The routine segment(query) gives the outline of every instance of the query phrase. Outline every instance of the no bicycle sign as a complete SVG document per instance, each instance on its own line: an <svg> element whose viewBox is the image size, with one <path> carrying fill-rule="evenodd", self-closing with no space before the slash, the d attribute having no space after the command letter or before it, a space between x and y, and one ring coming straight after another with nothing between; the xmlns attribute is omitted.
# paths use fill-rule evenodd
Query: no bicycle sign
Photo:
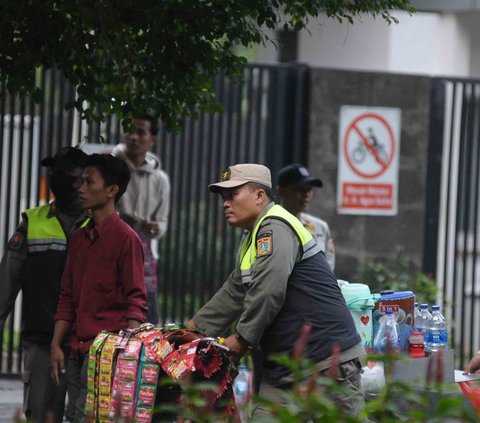
<svg viewBox="0 0 480 423"><path fill-rule="evenodd" d="M337 205L339 214L397 215L398 169L400 142L401 110L397 108L379 108L356 106L342 106L340 110L339 143L339 164L338 168Z"/></svg>

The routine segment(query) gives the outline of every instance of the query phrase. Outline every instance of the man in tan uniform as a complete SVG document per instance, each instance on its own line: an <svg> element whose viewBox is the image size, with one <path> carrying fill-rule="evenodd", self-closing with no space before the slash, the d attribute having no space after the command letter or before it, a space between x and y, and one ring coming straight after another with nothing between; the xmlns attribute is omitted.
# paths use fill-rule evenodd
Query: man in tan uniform
<svg viewBox="0 0 480 423"><path fill-rule="evenodd" d="M283 207L298 218L312 235L324 253L331 268L334 270L335 264L335 249L329 226L327 222L306 212L309 208L313 197L313 187L320 188L324 185L321 180L312 176L304 166L297 164L292 164L281 169L278 174L277 179L277 187L276 191L281 200Z"/></svg>
<svg viewBox="0 0 480 423"><path fill-rule="evenodd" d="M210 191L221 194L226 221L231 225L246 230L235 268L217 294L187 323L187 327L197 328L210 336L220 336L236 321L235 332L225 339L225 345L239 355L245 354L248 348L261 346L264 355L262 384L259 395L275 399L279 398L283 390L291 388L293 380L289 370L270 359L273 354L291 354L303 327L307 322L312 326L304 353L305 357L315 363L319 372L326 371L330 366L332 348L336 346L340 349L338 381L352 392L349 397L340 399L344 409L355 416L363 404L363 396L360 390L360 376L361 366L358 358L363 352L361 341L332 271L319 247L312 236L298 219L282 207L272 201L270 170L264 166L256 164L239 164L223 170L221 182L209 185Z"/></svg>

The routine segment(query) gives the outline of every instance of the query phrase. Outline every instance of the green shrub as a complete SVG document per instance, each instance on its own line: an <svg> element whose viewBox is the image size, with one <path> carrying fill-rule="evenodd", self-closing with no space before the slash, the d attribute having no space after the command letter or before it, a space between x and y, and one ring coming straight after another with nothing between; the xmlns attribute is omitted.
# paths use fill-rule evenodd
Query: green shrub
<svg viewBox="0 0 480 423"><path fill-rule="evenodd" d="M389 374L393 361L399 359L398 354L387 354L382 356L372 355L368 358L384 362L387 384L380 392L367 402L358 416L348 416L334 401L335 396L346 394L345 388L338 385L336 381L325 376L315 376L313 364L302 358L296 359L285 356L279 356L275 360L281 364L290 368L295 378L293 389L284 392L281 405L260 397L255 398L254 402L270 412L271 416L257 417L254 413L249 421L258 422L297 423L301 422L344 423L363 423L368 422L389 423L406 422L410 423L427 422L479 422L479 417L473 408L467 405L466 400L460 392L452 393L450 386L437 382L441 374L431 373L431 380L426 380L424 388L416 388L397 382L389 382ZM222 421L234 421L233 417L228 418L213 412L205 412L209 405L205 403L205 395L200 395L203 389L211 390L213 386L193 386L180 383L184 388L183 403L191 406L170 408L178 413L180 420L187 419L193 422L210 423ZM309 373L313 376L303 376Z"/></svg>
<svg viewBox="0 0 480 423"><path fill-rule="evenodd" d="M436 302L436 281L424 273L414 269L410 261L403 251L399 250L396 254L394 258L386 260L370 260L362 267L357 272L354 277L354 281L368 284L373 293L385 290L404 291L409 290L414 292L417 303L425 303L432 304Z"/></svg>

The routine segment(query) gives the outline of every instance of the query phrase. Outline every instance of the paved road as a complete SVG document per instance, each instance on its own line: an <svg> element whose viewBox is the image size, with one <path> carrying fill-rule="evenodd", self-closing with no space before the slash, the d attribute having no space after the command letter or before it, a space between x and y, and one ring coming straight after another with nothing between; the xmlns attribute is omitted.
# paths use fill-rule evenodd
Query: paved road
<svg viewBox="0 0 480 423"><path fill-rule="evenodd" d="M18 409L22 409L23 393L23 388L21 380L17 379L0 379L0 423L10 423L14 421L14 417Z"/></svg>

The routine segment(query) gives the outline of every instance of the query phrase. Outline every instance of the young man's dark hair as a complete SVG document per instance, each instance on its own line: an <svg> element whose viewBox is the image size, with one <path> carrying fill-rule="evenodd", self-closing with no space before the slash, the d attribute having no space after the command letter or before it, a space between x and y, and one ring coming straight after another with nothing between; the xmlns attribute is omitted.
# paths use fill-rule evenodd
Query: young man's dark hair
<svg viewBox="0 0 480 423"><path fill-rule="evenodd" d="M125 161L117 157L107 154L93 154L88 156L85 162L85 167L95 167L102 176L105 182L105 186L117 185L119 189L115 197L115 202L116 204L126 190L129 182L131 173L129 168Z"/></svg>
<svg viewBox="0 0 480 423"><path fill-rule="evenodd" d="M139 116L135 116L135 119L145 120L149 122L150 124L150 132L155 136L158 134L159 130L159 126L158 119L154 117L151 115L146 114L146 115Z"/></svg>
<svg viewBox="0 0 480 423"><path fill-rule="evenodd" d="M149 122L150 124L150 131L153 136L157 135L159 131L159 122L157 118L151 115L147 114L143 115L139 115L132 118L135 120L144 120Z"/></svg>

